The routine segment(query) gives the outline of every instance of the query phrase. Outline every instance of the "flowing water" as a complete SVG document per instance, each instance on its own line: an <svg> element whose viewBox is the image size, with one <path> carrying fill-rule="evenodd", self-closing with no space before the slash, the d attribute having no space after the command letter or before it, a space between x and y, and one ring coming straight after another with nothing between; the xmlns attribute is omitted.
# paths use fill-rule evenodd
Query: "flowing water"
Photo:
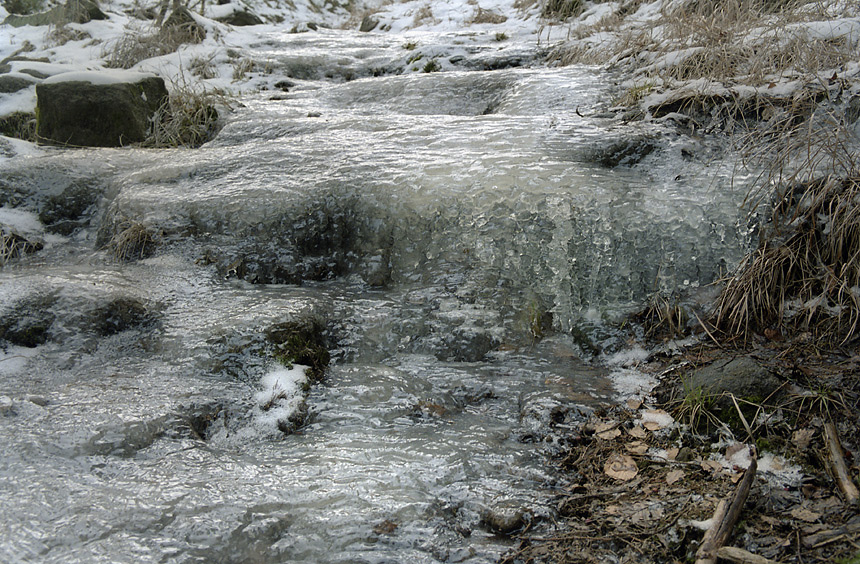
<svg viewBox="0 0 860 564"><path fill-rule="evenodd" d="M266 36L255 47L273 72L292 81L287 92L265 91L242 98L217 138L200 149L51 150L2 162L3 217L50 224L44 249L0 269L0 307L5 318L36 329L36 347L4 342L0 366L0 561L18 562L491 562L512 545L487 524L487 513L524 510L526 521L552 518L550 495L559 484L542 457L557 438L552 429L574 425L594 402L616 394L603 359L624 344L606 322L634 309L653 291L679 291L709 282L738 259L750 235L738 209L743 193L718 147L665 126L625 123L604 112L618 93L611 76L591 68L542 68L535 45L500 46L472 34L428 34L419 38L427 54L444 63L444 73L395 74L404 57L403 37L326 31L315 34ZM279 369L262 335L287 322L310 319L319 325L332 361L323 380L307 390L305 424L284 435L265 402L292 411L302 399L300 372ZM104 245L122 232L148 238L155 252L139 260L120 261Z"/></svg>

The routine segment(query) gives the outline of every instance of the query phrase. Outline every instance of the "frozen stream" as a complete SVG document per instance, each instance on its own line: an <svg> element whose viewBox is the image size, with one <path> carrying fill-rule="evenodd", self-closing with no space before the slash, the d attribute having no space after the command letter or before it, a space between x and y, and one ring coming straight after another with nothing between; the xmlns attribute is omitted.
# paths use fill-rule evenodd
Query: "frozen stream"
<svg viewBox="0 0 860 564"><path fill-rule="evenodd" d="M0 269L0 313L17 324L43 327L35 347L0 341L0 562L249 562L492 562L511 545L486 524L486 514L525 511L527 521L552 517L548 496L558 485L541 455L551 446L554 425L575 425L593 400L612 397L616 390L597 350L617 351L621 344L602 323L631 310L651 292L705 285L739 258L747 235L737 207L745 192L713 146L662 127L627 124L605 112L616 94L611 77L588 68L544 69L533 45L500 46L474 34L413 35L422 62L435 57L444 72L396 75L407 40L398 36L328 31L266 37L255 48L290 85L242 98L217 138L199 150L50 150L0 161L3 213L44 236L46 248ZM333 359L322 382L309 387L306 424L285 436L260 407L261 379L278 369L262 336L283 323L315 319ZM152 235L154 253L140 260L119 262L103 245L132 225ZM53 221L74 203L78 216Z"/></svg>

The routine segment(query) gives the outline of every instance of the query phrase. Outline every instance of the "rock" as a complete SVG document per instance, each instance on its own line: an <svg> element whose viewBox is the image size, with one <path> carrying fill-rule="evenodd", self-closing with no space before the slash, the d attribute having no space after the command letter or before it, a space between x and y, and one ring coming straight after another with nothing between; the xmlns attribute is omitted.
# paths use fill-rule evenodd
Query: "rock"
<svg viewBox="0 0 860 564"><path fill-rule="evenodd" d="M96 0L67 0L65 7L65 14L68 22L83 24L95 20L104 20L108 18L101 10Z"/></svg>
<svg viewBox="0 0 860 564"><path fill-rule="evenodd" d="M227 15L220 17L214 19L217 21L228 25L237 26L247 26L260 25L264 23L260 17L250 11L244 10L237 10Z"/></svg>
<svg viewBox="0 0 860 564"><path fill-rule="evenodd" d="M527 513L518 505L512 502L502 502L486 510L483 516L482 521L489 531L495 534L508 536L523 528L527 522Z"/></svg>
<svg viewBox="0 0 860 564"><path fill-rule="evenodd" d="M163 23L161 29L161 34L177 34L184 35L183 39L192 43L200 43L206 36L206 30L194 18L190 11L183 7L179 7L171 13Z"/></svg>
<svg viewBox="0 0 860 564"><path fill-rule="evenodd" d="M30 78L26 78L19 75L12 75L6 74L4 75L0 75L0 93L13 93L22 90L31 86L36 82Z"/></svg>
<svg viewBox="0 0 860 564"><path fill-rule="evenodd" d="M166 103L168 94L162 78L140 73L115 71L102 73L95 72L66 73L52 77L36 87L37 99L37 140L43 143L76 146L119 146L145 141L152 128L152 122L158 109Z"/></svg>
<svg viewBox="0 0 860 564"><path fill-rule="evenodd" d="M618 166L630 166L635 165L651 153L657 146L656 140L650 136L635 136L627 138L613 140L602 146L593 148L586 156L587 160L606 168L614 168Z"/></svg>
<svg viewBox="0 0 860 564"><path fill-rule="evenodd" d="M379 20L367 14L362 20L359 29L360 32L369 32L376 28L379 24Z"/></svg>
<svg viewBox="0 0 860 564"><path fill-rule="evenodd" d="M0 341L4 340L13 345L34 348L47 342L50 336L51 328L56 318L51 309L57 299L53 296L36 296L23 300L9 312L0 317Z"/></svg>
<svg viewBox="0 0 860 564"><path fill-rule="evenodd" d="M75 182L70 185L60 194L49 196L40 211L39 218L49 232L68 236L78 229L86 225L87 217L102 194L101 189L97 189L84 182Z"/></svg>
<svg viewBox="0 0 860 564"><path fill-rule="evenodd" d="M486 330L473 328L456 328L443 338L443 347L435 354L440 361L478 362L483 360L489 352L496 349L499 345L499 341Z"/></svg>
<svg viewBox="0 0 860 564"><path fill-rule="evenodd" d="M847 123L851 125L860 120L860 94L855 94L849 101L846 110L846 115Z"/></svg>
<svg viewBox="0 0 860 564"><path fill-rule="evenodd" d="M92 325L100 336L108 336L151 323L153 317L146 306L138 300L128 297L118 297L101 306L97 307L92 316Z"/></svg>
<svg viewBox="0 0 860 564"><path fill-rule="evenodd" d="M743 356L731 359L722 359L692 373L687 381L686 386L693 389L700 389L708 395L715 395L726 393L751 401L761 401L768 397L780 387L781 383L776 377L750 357ZM731 400L726 400L731 406Z"/></svg>
<svg viewBox="0 0 860 564"><path fill-rule="evenodd" d="M3 21L3 25L9 25L13 27L55 25L61 25L67 23L77 23L82 24L94 20L104 20L108 18L101 10L96 0L68 0L64 6L57 6L45 12L26 15L11 14Z"/></svg>

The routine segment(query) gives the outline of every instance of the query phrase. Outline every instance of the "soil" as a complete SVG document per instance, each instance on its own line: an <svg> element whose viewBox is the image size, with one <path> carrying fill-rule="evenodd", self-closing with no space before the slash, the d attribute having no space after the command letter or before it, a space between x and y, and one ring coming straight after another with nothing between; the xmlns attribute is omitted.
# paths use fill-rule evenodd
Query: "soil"
<svg viewBox="0 0 860 564"><path fill-rule="evenodd" d="M661 383L644 403L638 400L599 409L582 429L569 432L563 452L553 461L571 484L555 500L559 518L558 523L538 525L515 536L519 544L502 558L501 563L625 563L660 564L693 562L718 502L734 493L751 457L757 456L758 470L738 520L725 544L778 563L860 563L860 506L847 503L834 478L823 427L829 420L835 424L849 473L857 485L860 466L860 355L844 350L823 352L807 344L772 340L761 342L746 352L783 381L778 401L757 403L753 417L740 417L723 425L710 409L716 402L693 393L672 393L692 370L739 353L713 345L696 345L675 356L650 359L644 369L660 376ZM780 464L795 469L794 473L778 472Z"/></svg>

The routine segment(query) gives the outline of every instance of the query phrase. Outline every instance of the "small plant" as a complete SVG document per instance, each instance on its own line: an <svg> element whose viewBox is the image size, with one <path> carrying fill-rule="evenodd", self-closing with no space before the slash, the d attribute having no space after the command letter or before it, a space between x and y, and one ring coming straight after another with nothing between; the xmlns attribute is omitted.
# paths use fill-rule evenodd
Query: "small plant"
<svg viewBox="0 0 860 564"><path fill-rule="evenodd" d="M695 385L691 378L682 378L683 392L684 396L677 401L674 416L679 420L686 422L694 432L702 430L703 423L706 429L714 423L720 424L718 420L711 410L714 403L714 398L705 391L703 387Z"/></svg>
<svg viewBox="0 0 860 564"><path fill-rule="evenodd" d="M432 60L427 61L422 70L425 73L429 73L436 72L441 70L441 65L434 59L430 59Z"/></svg>
<svg viewBox="0 0 860 564"><path fill-rule="evenodd" d="M563 21L581 14L583 10L583 5L581 0L544 0L541 9L541 15L543 18L560 21Z"/></svg>
<svg viewBox="0 0 860 564"><path fill-rule="evenodd" d="M108 243L107 248L116 260L127 262L143 259L152 255L157 244L158 235L140 222L134 221L125 221L117 226L117 231Z"/></svg>
<svg viewBox="0 0 860 564"><path fill-rule="evenodd" d="M76 29L61 23L60 25L52 26L50 30L46 35L46 39L55 46L61 46L71 41L78 41L91 38L91 35L85 31Z"/></svg>
<svg viewBox="0 0 860 564"><path fill-rule="evenodd" d="M220 128L220 117L219 108L228 112L231 108L231 101L228 95L219 89L209 90L197 83L187 81L183 74L178 79L172 81L169 87L170 97L157 111L153 119L153 128L151 134L144 143L144 146L161 148L178 147L196 148L214 138Z"/></svg>
<svg viewBox="0 0 860 564"><path fill-rule="evenodd" d="M429 4L425 4L415 12L413 19L413 25L416 27L425 23L433 21L433 15L431 6Z"/></svg>
<svg viewBox="0 0 860 564"><path fill-rule="evenodd" d="M411 64L415 63L419 61L423 58L423 54L419 52L420 53L416 53L408 58L406 62L407 64Z"/></svg>
<svg viewBox="0 0 860 564"><path fill-rule="evenodd" d="M255 65L254 61L248 58L241 58L232 62L233 69L232 78L233 82L244 80L247 76L247 75L255 70Z"/></svg>
<svg viewBox="0 0 860 564"><path fill-rule="evenodd" d="M217 68L214 63L214 53L208 57L196 57L192 58L189 64L189 69L191 74L205 80L208 79L217 78L218 76Z"/></svg>
<svg viewBox="0 0 860 564"><path fill-rule="evenodd" d="M403 45L403 49L411 51L417 48L418 44L418 43L414 41L410 41Z"/></svg>
<svg viewBox="0 0 860 564"><path fill-rule="evenodd" d="M652 81L647 81L649 82L634 86L628 89L617 99L613 102L613 106L631 107L635 106L647 96L652 93L655 87L655 83Z"/></svg>
<svg viewBox="0 0 860 564"><path fill-rule="evenodd" d="M507 21L507 17L501 14L489 10L485 10L478 6L476 11L469 23L474 24L500 24Z"/></svg>
<svg viewBox="0 0 860 564"><path fill-rule="evenodd" d="M494 36L494 41L498 42L502 42L507 40L508 39L508 35L504 32L496 32Z"/></svg>

